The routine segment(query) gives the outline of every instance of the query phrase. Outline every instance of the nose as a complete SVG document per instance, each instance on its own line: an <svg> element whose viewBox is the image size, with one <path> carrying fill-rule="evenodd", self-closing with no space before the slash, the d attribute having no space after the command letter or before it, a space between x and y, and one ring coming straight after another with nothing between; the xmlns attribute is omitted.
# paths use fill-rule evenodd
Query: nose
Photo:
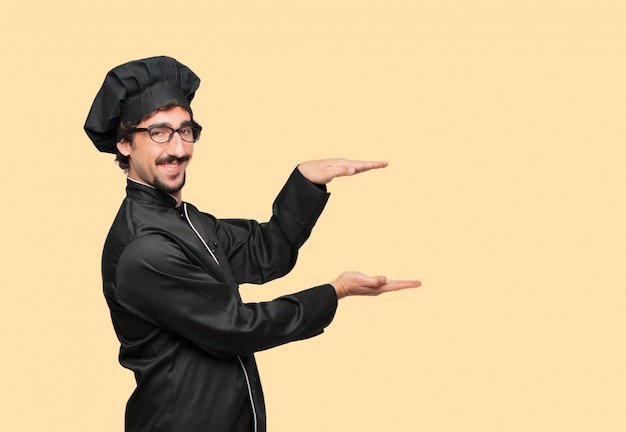
<svg viewBox="0 0 626 432"><path fill-rule="evenodd" d="M167 150L168 155L177 157L181 157L185 155L184 142L180 136L179 132L174 132L174 133L171 139L168 143Z"/></svg>

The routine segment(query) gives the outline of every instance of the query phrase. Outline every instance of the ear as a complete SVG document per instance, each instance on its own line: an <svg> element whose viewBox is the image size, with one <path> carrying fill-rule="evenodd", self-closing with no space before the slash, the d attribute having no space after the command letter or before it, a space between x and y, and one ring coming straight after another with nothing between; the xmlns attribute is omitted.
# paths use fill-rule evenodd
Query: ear
<svg viewBox="0 0 626 432"><path fill-rule="evenodd" d="M131 152L132 144L127 140L123 138L121 140L117 142L117 148L120 153L124 156L129 156Z"/></svg>

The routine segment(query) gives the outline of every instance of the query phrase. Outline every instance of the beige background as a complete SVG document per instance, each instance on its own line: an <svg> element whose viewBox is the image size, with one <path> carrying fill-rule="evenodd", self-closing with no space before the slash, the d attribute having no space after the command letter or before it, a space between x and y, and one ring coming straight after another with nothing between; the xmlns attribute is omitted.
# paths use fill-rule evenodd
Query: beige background
<svg viewBox="0 0 626 432"><path fill-rule="evenodd" d="M191 67L203 80L193 107L204 127L183 197L219 217L268 218L271 201L293 167L302 160L334 156L390 160L386 170L331 183L332 198L294 272L265 288L243 286L244 297L253 302L329 281L345 269L423 280L423 288L372 299L343 299L335 321L323 336L259 354L271 431L626 431L625 256L626 5L620 0L463 1L326 1L184 2L143 1L61 2L35 1L1 6L3 165L1 338L2 342L1 431L122 431L124 406L133 386L132 374L117 364L117 345L100 287L99 264L102 242L123 195L124 177L108 155L98 154L81 129L89 107L108 69L131 59L168 54Z"/></svg>

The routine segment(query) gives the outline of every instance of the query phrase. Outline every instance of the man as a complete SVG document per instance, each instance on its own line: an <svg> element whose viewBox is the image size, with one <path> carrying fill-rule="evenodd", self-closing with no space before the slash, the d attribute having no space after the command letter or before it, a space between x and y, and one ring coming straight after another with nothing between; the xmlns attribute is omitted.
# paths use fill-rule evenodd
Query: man
<svg viewBox="0 0 626 432"><path fill-rule="evenodd" d="M157 57L128 62L109 71L84 124L88 135L99 150L115 154L120 165L128 174L127 195L112 225L104 247L102 265L104 293L120 344L120 363L134 372L137 386L127 405L126 431L266 431L264 400L254 356L255 352L320 334L334 317L338 299L352 295L376 295L383 292L419 286L419 281L393 281L349 271L332 282L263 303L243 303L237 289L240 283L260 284L287 274L295 264L299 247L305 243L328 198L325 185L334 178L386 167L386 162L364 162L335 159L304 162L295 169L274 202L272 219L265 223L242 219L218 220L182 200L186 169L193 156L194 144L200 136L201 126L194 120L190 103L201 81L190 69L169 57Z"/></svg>

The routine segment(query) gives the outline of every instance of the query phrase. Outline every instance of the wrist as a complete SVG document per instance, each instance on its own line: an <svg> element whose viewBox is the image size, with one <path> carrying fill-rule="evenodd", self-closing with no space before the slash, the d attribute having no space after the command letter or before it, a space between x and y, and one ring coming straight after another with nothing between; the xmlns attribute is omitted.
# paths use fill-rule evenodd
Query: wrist
<svg viewBox="0 0 626 432"><path fill-rule="evenodd" d="M330 283L330 284L335 290L337 297L338 300L343 298L347 296L347 292L343 286L343 285L339 279L337 279Z"/></svg>

